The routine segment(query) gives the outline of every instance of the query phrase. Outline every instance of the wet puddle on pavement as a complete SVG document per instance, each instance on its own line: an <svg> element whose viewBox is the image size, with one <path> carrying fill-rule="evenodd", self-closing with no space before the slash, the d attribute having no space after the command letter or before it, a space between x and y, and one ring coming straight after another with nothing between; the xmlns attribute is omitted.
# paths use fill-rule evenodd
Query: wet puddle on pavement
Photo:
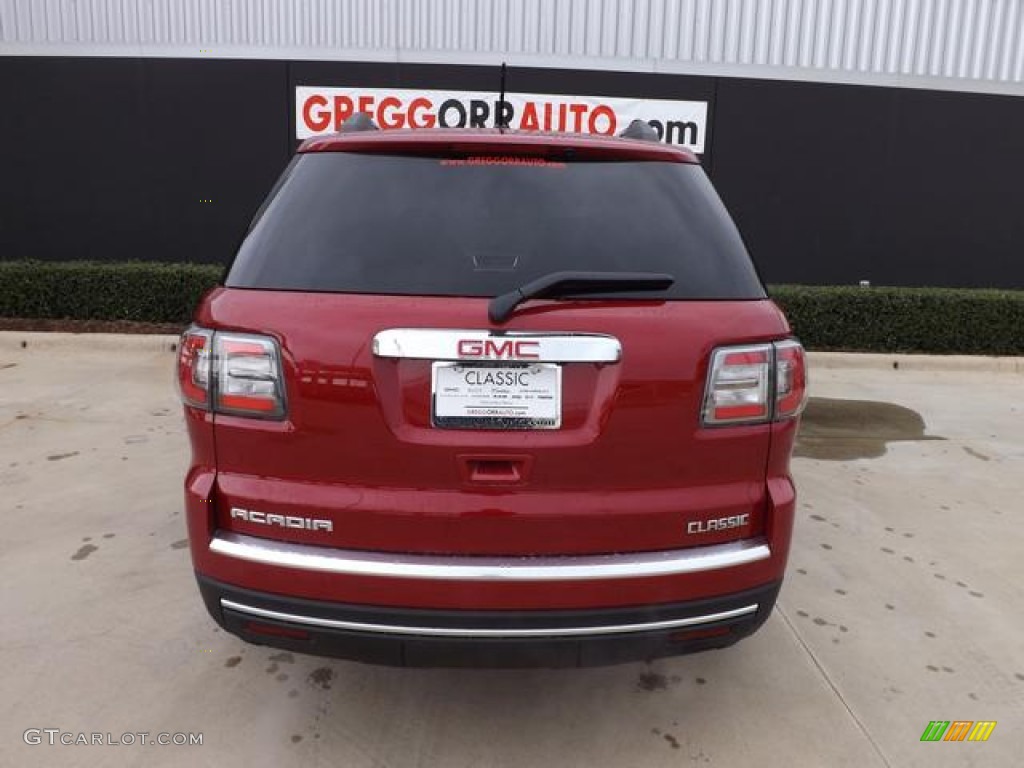
<svg viewBox="0 0 1024 768"><path fill-rule="evenodd" d="M879 458L885 454L888 442L944 440L941 436L926 435L926 423L918 412L906 407L886 402L811 397L802 418L801 425L793 455L797 457L836 461Z"/></svg>

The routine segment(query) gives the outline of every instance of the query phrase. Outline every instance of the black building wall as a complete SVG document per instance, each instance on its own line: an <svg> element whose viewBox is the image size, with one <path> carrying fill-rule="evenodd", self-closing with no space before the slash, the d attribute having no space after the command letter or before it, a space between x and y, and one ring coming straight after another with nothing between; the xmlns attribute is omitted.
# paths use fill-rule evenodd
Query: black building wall
<svg viewBox="0 0 1024 768"><path fill-rule="evenodd" d="M709 103L709 132L704 164L734 215L767 281L774 282L915 285L1024 287L1024 220L1020 179L1024 178L1024 99L1018 97L814 83L590 71L512 68L508 88L515 91L699 100ZM224 262L230 257L253 212L294 148L294 87L300 85L496 90L495 68L405 64L167 59L2 57L0 65L0 260L20 258Z"/></svg>

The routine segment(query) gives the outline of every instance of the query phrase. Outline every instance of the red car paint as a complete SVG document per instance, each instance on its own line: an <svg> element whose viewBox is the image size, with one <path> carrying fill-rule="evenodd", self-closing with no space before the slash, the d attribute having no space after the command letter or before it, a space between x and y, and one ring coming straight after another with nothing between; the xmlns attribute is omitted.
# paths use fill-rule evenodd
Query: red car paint
<svg viewBox="0 0 1024 768"><path fill-rule="evenodd" d="M220 413L185 404L193 455L184 488L193 565L201 580L304 605L329 605L542 616L549 610L640 609L710 600L779 583L789 554L795 494L788 466L799 415L747 424L709 426L702 421L712 355L718 347L773 343L791 336L786 320L770 300L552 299L525 303L500 329L487 319L487 297L420 296L219 287L205 297L194 315L197 328L267 336L279 346L286 415L279 420ZM431 360L382 357L374 354L375 334L394 328L466 329L520 333L605 334L621 342L619 362L562 364L561 425L547 430L439 429L431 421ZM754 540L766 543L771 555L752 563L702 572L648 577L522 581L429 580L346 574L241 559L210 548L212 539L224 533L298 545L310 552L362 552L447 558L460 563L483 557L548 558L676 551ZM572 150L578 159L694 163L687 151L648 142L593 137L521 135L494 131L391 131L308 139L299 152L526 156ZM512 342L497 336L485 341L456 339L456 357L535 359L535 341ZM248 640L321 653L336 652L304 644L302 624L275 621L234 630ZM312 530L308 523L271 527L231 513L240 508L296 520L329 520L333 530ZM734 642L727 628L695 631L704 645L681 645L667 654ZM707 521L742 519L744 525L716 529ZM760 605L758 625L772 607ZM214 617L223 619L205 590ZM359 650L335 653L362 658Z"/></svg>

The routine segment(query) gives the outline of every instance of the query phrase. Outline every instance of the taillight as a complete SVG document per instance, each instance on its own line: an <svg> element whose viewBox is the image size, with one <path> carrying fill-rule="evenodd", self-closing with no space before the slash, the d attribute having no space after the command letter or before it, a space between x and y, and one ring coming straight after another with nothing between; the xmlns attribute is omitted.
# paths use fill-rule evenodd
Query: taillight
<svg viewBox="0 0 1024 768"><path fill-rule="evenodd" d="M713 353L704 409L704 423L709 424L746 423L765 421L770 418L771 410L770 394L771 386L772 347L769 343L750 346L720 348Z"/></svg>
<svg viewBox="0 0 1024 768"><path fill-rule="evenodd" d="M216 377L217 384L214 402L216 411L240 415L279 418L284 414L283 388L277 346L273 339L255 335L228 333L215 333L214 338Z"/></svg>
<svg viewBox="0 0 1024 768"><path fill-rule="evenodd" d="M800 343L794 340L775 342L776 375L775 380L775 419L795 417L803 410L807 397L807 371L804 351Z"/></svg>
<svg viewBox="0 0 1024 768"><path fill-rule="evenodd" d="M275 419L283 418L285 411L283 379L277 343L271 338L259 335L209 331L204 329L189 329L182 337L179 359L179 383L183 401L190 405L226 414Z"/></svg>
<svg viewBox="0 0 1024 768"><path fill-rule="evenodd" d="M209 391L212 354L211 346L212 332L207 330L190 328L183 333L180 342L178 360L178 380L181 397L186 404L197 407L209 408L210 402Z"/></svg>
<svg viewBox="0 0 1024 768"><path fill-rule="evenodd" d="M802 346L793 339L781 342L721 348L714 351L712 355L702 417L704 425L752 424L793 417L801 413L806 397L806 366Z"/></svg>

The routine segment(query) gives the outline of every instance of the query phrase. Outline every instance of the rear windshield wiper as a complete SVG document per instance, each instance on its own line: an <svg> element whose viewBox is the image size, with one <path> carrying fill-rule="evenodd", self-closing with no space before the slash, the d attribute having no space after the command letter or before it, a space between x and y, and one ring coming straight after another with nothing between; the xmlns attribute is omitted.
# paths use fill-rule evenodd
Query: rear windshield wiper
<svg viewBox="0 0 1024 768"><path fill-rule="evenodd" d="M657 291L666 289L674 283L674 277L668 274L656 273L562 271L545 275L507 293L497 296L491 300L488 309L489 318L494 323L504 323L518 305L530 299L623 291Z"/></svg>

